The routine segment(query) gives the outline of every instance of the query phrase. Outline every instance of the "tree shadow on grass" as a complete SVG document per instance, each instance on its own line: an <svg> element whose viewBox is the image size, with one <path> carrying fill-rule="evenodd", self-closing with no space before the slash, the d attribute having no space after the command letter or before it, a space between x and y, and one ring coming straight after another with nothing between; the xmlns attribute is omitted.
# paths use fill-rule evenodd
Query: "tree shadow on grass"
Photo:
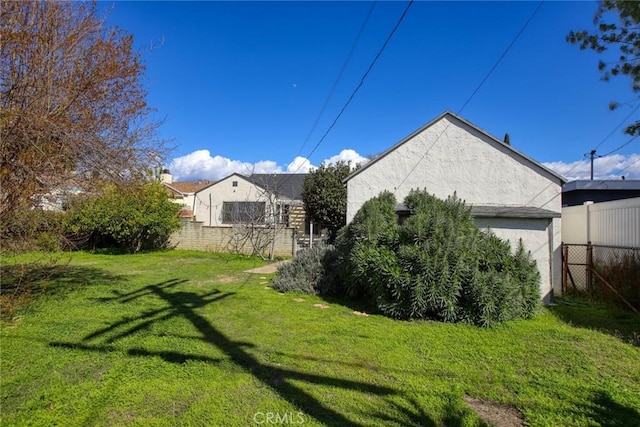
<svg viewBox="0 0 640 427"><path fill-rule="evenodd" d="M100 352L115 350L112 343L125 337L133 335L155 322L178 316L189 321L205 341L222 351L226 357L262 383L270 388L281 397L319 422L329 425L360 425L353 420L320 401L306 390L294 383L301 382L312 385L328 386L356 391L368 395L378 396L383 398L396 395L405 396L399 390L362 381L357 381L303 372L262 363L246 349L255 346L250 343L233 341L215 327L195 310L233 295L215 290L203 295L178 290L174 288L187 281L175 279L147 286L129 293L120 293L110 299L124 304L132 302L139 298L154 296L167 304L163 308L147 311L136 317L122 320L89 334L78 343L60 342L51 342L50 346ZM216 364L224 360L174 351L150 351L139 348L131 348L126 351L130 356L151 357L160 357L169 363L183 363L188 360L196 360ZM403 425L435 425L435 421L419 409L419 405L414 401L414 408L409 411L405 408L397 407L399 420L387 415L383 417L376 414L370 414L371 418L376 418L381 422L392 422ZM107 345L95 345L90 342L97 339L104 340Z"/></svg>
<svg viewBox="0 0 640 427"><path fill-rule="evenodd" d="M640 348L640 317L632 312L609 306L592 304L584 301L563 300L559 300L557 305L550 307L550 311L561 320L573 326L578 327L595 330L611 335L635 346Z"/></svg>
<svg viewBox="0 0 640 427"><path fill-rule="evenodd" d="M616 427L636 426L640 425L640 413L637 409L625 406L613 400L609 394L603 390L597 390L594 394L592 399L580 407L580 415L585 415L589 418L595 421L598 425Z"/></svg>

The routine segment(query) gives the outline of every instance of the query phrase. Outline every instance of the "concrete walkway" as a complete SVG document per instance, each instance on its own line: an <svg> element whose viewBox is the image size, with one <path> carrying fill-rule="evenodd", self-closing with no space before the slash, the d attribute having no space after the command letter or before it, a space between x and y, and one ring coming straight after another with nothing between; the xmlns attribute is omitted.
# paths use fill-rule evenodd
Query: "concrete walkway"
<svg viewBox="0 0 640 427"><path fill-rule="evenodd" d="M269 264L265 266L260 267L248 270L245 270L246 273L261 274L268 274L275 273L278 267L283 264L289 261L287 260L283 260L285 261L281 261Z"/></svg>

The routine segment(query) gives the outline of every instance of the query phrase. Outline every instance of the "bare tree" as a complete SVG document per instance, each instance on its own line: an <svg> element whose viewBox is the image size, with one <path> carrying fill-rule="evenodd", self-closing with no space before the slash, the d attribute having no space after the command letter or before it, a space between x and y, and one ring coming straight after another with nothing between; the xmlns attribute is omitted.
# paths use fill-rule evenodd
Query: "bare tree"
<svg viewBox="0 0 640 427"><path fill-rule="evenodd" d="M267 254L269 260L273 260L275 256L275 247L278 237L284 228L289 227L289 209L292 201L280 198L281 189L279 189L277 180L268 179L265 175L253 175L248 178L254 185L256 196L243 202L226 203L230 210L233 206L234 212L224 212L223 206L223 222L233 222L229 233L228 248L233 252L243 252L248 245L251 249L253 254L263 257Z"/></svg>
<svg viewBox="0 0 640 427"><path fill-rule="evenodd" d="M143 177L149 167L159 163L165 153L165 145L156 139L157 122L153 120L152 111L145 101L146 93L140 80L145 70L139 54L133 49L133 37L119 29L105 26L104 18L97 15L96 3L39 0L35 1L4 1L0 10L0 222L5 225L17 211L30 207L35 195L50 193L70 179L75 179L87 187L108 181L117 183Z"/></svg>

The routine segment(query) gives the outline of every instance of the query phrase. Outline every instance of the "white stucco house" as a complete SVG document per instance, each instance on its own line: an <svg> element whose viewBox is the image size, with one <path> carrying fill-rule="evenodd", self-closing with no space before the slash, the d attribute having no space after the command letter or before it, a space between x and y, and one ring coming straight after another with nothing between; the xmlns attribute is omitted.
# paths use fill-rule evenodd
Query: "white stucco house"
<svg viewBox="0 0 640 427"><path fill-rule="evenodd" d="M402 202L411 189L424 189L440 198L445 198L454 193L472 207L472 214L479 228L488 228L499 237L509 240L514 248L520 238L537 263L541 276L540 290L542 298L548 302L554 291L558 294L561 289L561 195L564 178L452 112L444 112L347 177L344 181L347 187L347 222L351 221L363 203L387 190L395 194L398 201Z"/></svg>
<svg viewBox="0 0 640 427"><path fill-rule="evenodd" d="M245 176L238 173L234 173L195 192L194 197L194 213L196 220L202 222L206 226L222 227L226 226L230 227L236 224L250 224L261 225L275 223L298 228L298 222L302 220L302 234L304 234L304 211L301 198L302 186L304 179L304 174L254 174L250 176Z"/></svg>

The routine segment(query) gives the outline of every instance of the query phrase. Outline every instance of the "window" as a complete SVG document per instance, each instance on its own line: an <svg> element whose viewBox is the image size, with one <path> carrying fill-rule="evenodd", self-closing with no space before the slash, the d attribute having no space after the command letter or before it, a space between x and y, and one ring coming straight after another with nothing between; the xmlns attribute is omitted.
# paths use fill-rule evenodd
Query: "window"
<svg viewBox="0 0 640 427"><path fill-rule="evenodd" d="M225 224L239 224L244 223L261 224L265 222L265 202L223 202L222 217L222 222Z"/></svg>
<svg viewBox="0 0 640 427"><path fill-rule="evenodd" d="M289 226L290 205L286 204L278 203L276 206L276 222L280 224L284 224L285 226Z"/></svg>
<svg viewBox="0 0 640 427"><path fill-rule="evenodd" d="M238 181L232 181L232 187L238 187Z"/></svg>

